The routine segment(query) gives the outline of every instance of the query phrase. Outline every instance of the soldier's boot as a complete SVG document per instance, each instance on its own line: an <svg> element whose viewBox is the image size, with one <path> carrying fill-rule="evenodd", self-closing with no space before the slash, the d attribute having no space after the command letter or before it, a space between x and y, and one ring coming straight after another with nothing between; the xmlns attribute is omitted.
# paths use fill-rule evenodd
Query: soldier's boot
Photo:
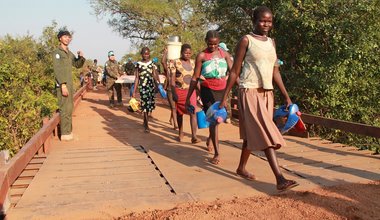
<svg viewBox="0 0 380 220"><path fill-rule="evenodd" d="M70 141L74 139L73 134L74 133L71 133L67 135L61 135L61 141Z"/></svg>

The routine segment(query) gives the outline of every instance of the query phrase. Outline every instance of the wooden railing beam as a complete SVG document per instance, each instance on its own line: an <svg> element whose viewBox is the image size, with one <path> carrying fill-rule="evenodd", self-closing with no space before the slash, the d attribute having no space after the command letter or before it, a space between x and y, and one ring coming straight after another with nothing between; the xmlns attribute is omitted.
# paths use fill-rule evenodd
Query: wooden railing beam
<svg viewBox="0 0 380 220"><path fill-rule="evenodd" d="M309 124L313 124L323 126L329 128L336 129L356 134L368 136L378 138L380 138L380 127L377 127L364 124L357 123L334 119L327 118L304 113L303 112L301 117L304 123ZM233 108L231 109L232 113L232 116L238 119L238 109ZM237 106L238 100L236 99L231 99L231 106Z"/></svg>
<svg viewBox="0 0 380 220"><path fill-rule="evenodd" d="M303 113L301 117L304 122L308 124L313 124L323 126L329 128L336 129L356 134L368 136L378 138L380 138L380 127L377 127L363 124L334 119L326 118L319 116L312 115Z"/></svg>

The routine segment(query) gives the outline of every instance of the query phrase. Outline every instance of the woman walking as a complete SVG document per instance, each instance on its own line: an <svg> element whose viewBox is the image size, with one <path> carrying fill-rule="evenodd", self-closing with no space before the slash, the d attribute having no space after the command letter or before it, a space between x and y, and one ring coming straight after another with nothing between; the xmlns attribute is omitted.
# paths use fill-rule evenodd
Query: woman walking
<svg viewBox="0 0 380 220"><path fill-rule="evenodd" d="M143 113L144 119L144 129L145 133L150 133L149 123L149 115L155 108L155 89L159 82L159 79L156 71L156 67L150 59L150 49L147 47L143 47L141 51L142 61L137 62L136 66L135 75L136 76L135 81L135 85L132 97L135 97L136 90L138 88L140 95L141 104L141 109Z"/></svg>
<svg viewBox="0 0 380 220"><path fill-rule="evenodd" d="M176 113L179 131L179 135L178 139L180 143L184 137L183 128L183 114L190 114L190 120L191 132L192 136L191 141L193 143L197 143L201 141L196 137L197 128L197 124L195 112L196 104L196 93L192 93L190 97L190 104L195 108L189 110L185 108L185 104L192 76L194 72L195 63L193 59L191 59L192 53L191 46L188 44L183 44L181 48L181 57L176 60L171 60L169 63L170 77L171 81L170 83L173 100L174 100L176 109ZM166 56L164 56L165 60L166 63Z"/></svg>
<svg viewBox="0 0 380 220"><path fill-rule="evenodd" d="M201 84L200 95L203 105L203 110L207 113L208 108L217 101L221 102L226 85L226 79L228 70L231 68L232 64L231 55L227 52L219 48L220 39L218 32L214 30L211 30L207 32L205 40L207 44L207 48L198 54L196 58L194 73L190 85L188 94L186 100L186 109L190 106L191 97L195 88L197 87L198 81L201 76ZM220 163L219 139L218 136L218 123L212 123L209 128L209 137L207 143L209 151L212 151L209 145L210 139L214 148L214 157L210 162L216 165Z"/></svg>
<svg viewBox="0 0 380 220"><path fill-rule="evenodd" d="M279 167L275 150L285 145L285 141L272 119L273 117L274 98L272 80L276 83L285 99L287 105L292 104L284 85L279 70L279 66L276 53L274 40L268 37L269 32L272 28L273 15L270 9L264 6L255 8L253 16L254 28L253 32L242 37L237 46L235 58L226 89L223 96L223 100L219 107L225 107L228 94L237 78L240 77L239 86L239 122L240 136L243 141L241 156L239 165L236 171L237 174L246 179L254 180L255 176L246 170L246 165L252 150L258 151L259 150L264 151L273 172L276 178L277 184L277 189L281 191L289 189L298 185L298 183L292 180L288 180L283 176Z"/></svg>

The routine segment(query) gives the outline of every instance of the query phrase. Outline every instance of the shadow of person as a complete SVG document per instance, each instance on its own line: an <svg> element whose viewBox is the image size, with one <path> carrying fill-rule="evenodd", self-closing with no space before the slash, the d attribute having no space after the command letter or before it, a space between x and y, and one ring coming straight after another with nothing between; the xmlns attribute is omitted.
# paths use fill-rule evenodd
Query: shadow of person
<svg viewBox="0 0 380 220"><path fill-rule="evenodd" d="M216 166L208 161L211 157L203 143L193 144L186 142L178 142L174 140L177 135L177 131L173 131L166 123L157 118L150 121L151 133L147 134L143 132L142 115L137 113L131 113L127 112L123 113L105 108L100 108L92 106L93 111L96 112L104 118L101 122L106 133L110 135L124 145L138 146L142 146L146 151L157 163L157 165L164 175L166 175L170 183L174 185L174 189L187 188L183 191L192 192L190 185L183 187L181 178L186 179L199 178L205 181L209 182L209 186L204 186L204 188L210 187L217 191L221 189L213 186L219 184L223 187L223 182L227 180L228 184L233 185L233 182L247 185L252 188L257 189L255 182L247 181L236 175L234 170L223 166ZM268 184L262 189L258 190L272 195L273 191L267 192L264 190L270 186L275 189L274 184ZM199 135L200 139L205 140L207 137ZM223 144L223 148L232 148ZM212 178L218 178L214 184ZM198 191L195 187L193 190ZM198 190L202 190L201 186ZM263 183L258 186L263 186Z"/></svg>

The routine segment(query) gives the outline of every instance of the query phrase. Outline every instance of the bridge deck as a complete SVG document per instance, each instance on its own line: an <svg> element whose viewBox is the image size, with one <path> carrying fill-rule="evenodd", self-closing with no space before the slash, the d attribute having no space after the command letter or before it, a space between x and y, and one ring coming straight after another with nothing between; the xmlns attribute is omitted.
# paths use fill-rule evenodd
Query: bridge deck
<svg viewBox="0 0 380 220"><path fill-rule="evenodd" d="M144 134L141 114L127 112L126 106L109 110L104 91L87 93L74 114L74 141L68 142L53 141L53 148L34 178L17 203L8 213L7 219L107 219L123 215L131 211L139 211L148 209L171 208L177 204L192 201L208 201L219 199L239 198L265 194L276 195L275 180L262 152L257 152L250 158L248 167L258 177L258 181L247 181L235 175L235 170L239 161L241 141L238 136L238 127L231 124L221 124L219 134L221 142L222 163L216 166L206 161L213 156L206 151L205 144L207 129L197 130L202 142L194 145L190 143L188 116L185 116L185 131L187 135L181 143L176 142L177 133L168 123L169 111L164 104L159 104L153 114L150 134ZM296 180L301 184L293 190L306 190L321 186L325 186L356 182L366 182L380 179L380 157L372 155L367 151L358 151L352 147L346 147L316 138L307 139L289 136L285 136L288 146L278 150L279 161L286 176Z"/></svg>

